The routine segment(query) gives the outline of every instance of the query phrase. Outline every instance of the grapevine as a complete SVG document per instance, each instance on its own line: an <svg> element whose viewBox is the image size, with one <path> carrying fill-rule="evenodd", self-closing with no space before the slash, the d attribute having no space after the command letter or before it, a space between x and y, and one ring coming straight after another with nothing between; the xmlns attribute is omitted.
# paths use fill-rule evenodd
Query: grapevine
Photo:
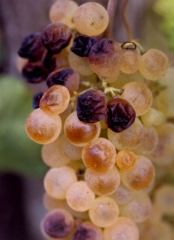
<svg viewBox="0 0 174 240"><path fill-rule="evenodd" d="M95 2L88 2L79 6L72 0L56 0L51 7L49 12L50 24L44 28L41 33L35 32L27 35L22 42L18 52L21 65L21 73L27 83L38 84L42 90L33 96L32 105L34 109L26 119L25 129L28 136L35 142L43 145L41 155L45 164L50 168L46 174L44 180L45 193L43 201L48 212L41 222L41 230L45 238L49 240L130 240L159 239L171 240L173 232L170 224L163 219L164 216L174 214L174 186L165 184L156 187L157 169L172 163L174 159L174 126L171 120L173 116L173 107L170 102L172 84L167 79L172 70L167 55L160 50L155 48L144 50L138 39L133 39L131 31L124 12L129 1L126 0L123 6L122 14L128 37L125 42L119 43L112 36L113 22L117 1L109 0L107 9Z"/></svg>

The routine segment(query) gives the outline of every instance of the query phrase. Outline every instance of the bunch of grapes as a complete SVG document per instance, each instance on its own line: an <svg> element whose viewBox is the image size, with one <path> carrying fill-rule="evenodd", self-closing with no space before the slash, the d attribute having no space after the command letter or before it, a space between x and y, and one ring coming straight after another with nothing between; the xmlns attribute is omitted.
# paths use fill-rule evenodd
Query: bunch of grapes
<svg viewBox="0 0 174 240"><path fill-rule="evenodd" d="M166 185L156 188L155 177L156 167L170 165L174 159L174 126L169 120L174 116L173 106L168 99L173 97L168 79L168 74L172 75L167 56L161 51L157 49L143 51L139 43L135 40L119 43L112 39L106 38L104 33L109 23L109 16L107 11L101 4L90 2L78 6L74 1L69 0L65 1L57 0L50 8L49 16L51 23L40 32L31 33L25 37L19 50L18 68L27 83L34 84L38 92L33 97L33 110L26 120L26 131L29 137L35 142L43 145L41 154L44 163L50 167L44 178L45 194L43 200L48 213L44 218L41 224L42 232L47 240L57 240L131 240L146 239L171 240L173 233L170 226L162 219L165 214L174 214L174 186ZM154 196L152 200L150 195Z"/></svg>

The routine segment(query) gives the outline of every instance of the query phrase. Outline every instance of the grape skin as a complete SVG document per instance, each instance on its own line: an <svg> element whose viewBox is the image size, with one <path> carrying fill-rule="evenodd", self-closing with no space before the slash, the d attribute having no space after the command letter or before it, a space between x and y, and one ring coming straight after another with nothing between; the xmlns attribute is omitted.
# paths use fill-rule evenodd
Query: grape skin
<svg viewBox="0 0 174 240"><path fill-rule="evenodd" d="M97 3L93 2L87 2L78 7L78 8L74 15L74 23L76 28L80 33L85 34L89 36L95 36L101 34L107 28L109 21L109 17L107 12L105 8L101 5Z"/></svg>
<svg viewBox="0 0 174 240"><path fill-rule="evenodd" d="M62 124L61 119L59 115L54 115L56 116L52 117L48 115L42 110L39 108L37 108L29 115L26 121L25 127L27 135L34 141L37 143L42 144L48 144L56 140L58 137L60 133L62 128Z"/></svg>

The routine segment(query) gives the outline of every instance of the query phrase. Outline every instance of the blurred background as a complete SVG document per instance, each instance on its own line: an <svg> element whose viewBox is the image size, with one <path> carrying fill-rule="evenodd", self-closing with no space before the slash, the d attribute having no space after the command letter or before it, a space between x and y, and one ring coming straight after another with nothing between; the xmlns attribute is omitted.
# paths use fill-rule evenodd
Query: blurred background
<svg viewBox="0 0 174 240"><path fill-rule="evenodd" d="M49 23L48 12L53 0L39 0L35 1L31 0L0 0L0 239L5 240L43 240L39 228L40 222L46 211L43 206L42 201L42 197L44 192L43 185L43 178L47 168L42 161L40 154L41 146L34 143L26 136L24 127L26 118L32 110L31 103L34 90L24 82L17 70L16 65L17 52L24 37L29 33L36 31L42 31L45 26ZM173 62L173 49L174 27L171 23L171 19L174 15L174 9L170 16L161 10L165 8L164 7L161 0L149 0L143 1L133 0L129 0L127 11L127 18L130 24L134 38L140 38L143 46L149 48L158 48L164 51ZM116 13L114 29L115 39L119 42L127 41L127 35L121 17L121 11L124 1L118 0L118 5ZM164 5L171 9L173 4L172 0L167 0ZM95 1L107 6L107 0ZM84 0L76 0L80 4L87 2ZM161 2L157 9L156 2Z"/></svg>

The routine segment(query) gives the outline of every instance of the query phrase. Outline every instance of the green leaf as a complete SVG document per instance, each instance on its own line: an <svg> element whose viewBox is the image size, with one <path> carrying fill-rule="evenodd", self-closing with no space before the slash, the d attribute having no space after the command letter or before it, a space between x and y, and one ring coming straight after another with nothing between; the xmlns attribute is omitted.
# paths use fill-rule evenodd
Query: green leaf
<svg viewBox="0 0 174 240"><path fill-rule="evenodd" d="M35 176L42 175L45 171L46 167L42 161L40 154L41 149L41 145L36 144L29 139L25 131L25 122L27 117L32 110L31 105L32 97L32 93L30 93L21 81L7 76L1 76L0 81L0 171L14 171L23 174Z"/></svg>

